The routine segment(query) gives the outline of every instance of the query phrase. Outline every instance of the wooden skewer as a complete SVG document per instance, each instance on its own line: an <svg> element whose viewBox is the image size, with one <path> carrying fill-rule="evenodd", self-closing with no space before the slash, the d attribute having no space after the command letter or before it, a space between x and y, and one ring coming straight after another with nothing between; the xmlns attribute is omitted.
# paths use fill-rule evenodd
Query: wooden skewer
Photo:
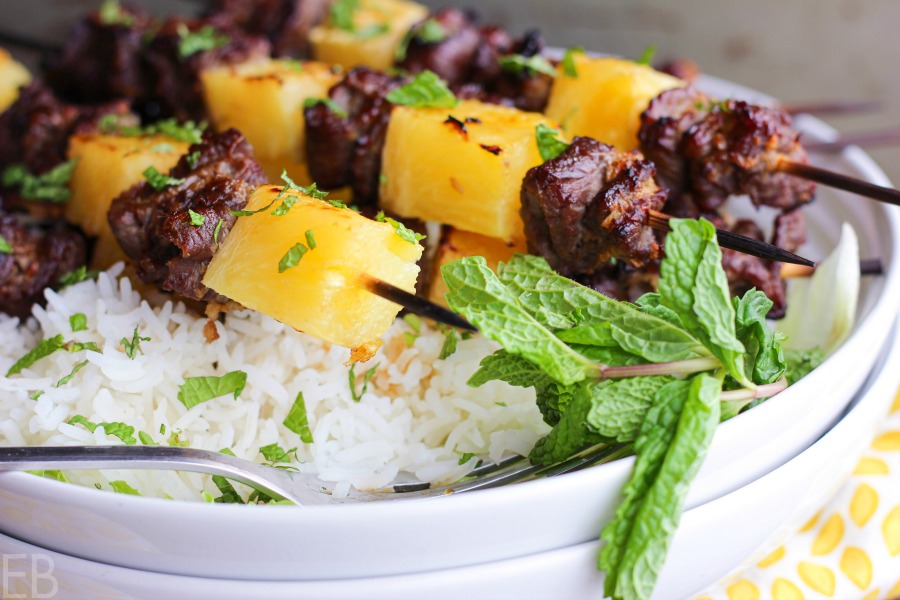
<svg viewBox="0 0 900 600"><path fill-rule="evenodd" d="M807 164L781 158L775 164L773 170L808 179L829 186L893 205L900 206L900 191L890 188L877 185L846 175L834 172Z"/></svg>
<svg viewBox="0 0 900 600"><path fill-rule="evenodd" d="M791 114L798 114L805 113L823 115L853 114L877 110L882 107L882 103L877 101L834 101L832 102L782 103L781 106L785 111Z"/></svg>
<svg viewBox="0 0 900 600"><path fill-rule="evenodd" d="M780 273L782 279L785 279L810 276L815 272L815 267L810 267L792 264L783 264ZM882 275L884 271L883 265L880 259L876 258L874 259L864 259L860 260L860 275Z"/></svg>
<svg viewBox="0 0 900 600"><path fill-rule="evenodd" d="M723 247L741 252L764 259L810 267L815 267L814 262L765 242L716 228L718 242ZM660 231L671 231L668 222L671 216L650 209L649 214L649 226Z"/></svg>
<svg viewBox="0 0 900 600"><path fill-rule="evenodd" d="M806 142L802 145L808 152L839 152L849 146L854 145L872 147L870 146L895 144L900 143L900 128L893 129L854 133L843 135L833 141Z"/></svg>
<svg viewBox="0 0 900 600"><path fill-rule="evenodd" d="M367 274L362 274L359 279L364 288L371 293L397 304L418 315L448 325L477 333L477 328L457 314L437 304Z"/></svg>

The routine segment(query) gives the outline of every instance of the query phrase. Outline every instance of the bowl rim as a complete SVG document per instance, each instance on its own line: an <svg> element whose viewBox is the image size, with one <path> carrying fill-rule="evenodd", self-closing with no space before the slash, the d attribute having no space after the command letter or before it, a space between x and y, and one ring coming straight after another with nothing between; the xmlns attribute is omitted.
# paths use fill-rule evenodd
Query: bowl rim
<svg viewBox="0 0 900 600"><path fill-rule="evenodd" d="M0 473L0 487L13 492L26 490L30 497L58 502L64 494L66 502L100 511L104 505L113 506L120 510L125 506L133 506L135 511L146 513L151 510L184 511L183 518L206 520L211 514L218 518L224 515L232 518L252 514L260 526L273 525L284 527L287 519L321 518L342 515L348 517L361 511L374 517L386 518L395 511L403 511L407 503L394 501L319 505L299 507L288 507L280 505L246 505L215 503L216 509L209 509L211 503L119 494L34 476L26 473L8 471ZM884 242L890 256L881 256L885 266L881 291L870 310L858 320L849 338L814 371L778 396L781 402L814 389L818 380L816 373L834 367L854 355L858 346L871 344L871 339L886 337L890 329L882 326L896 315L895 300L900 299L900 208L879 203L869 206L875 217L884 220L887 230L892 233ZM480 491L476 494L461 494L442 499L441 503L451 503L458 509L480 507L486 502L503 504L511 501L524 489L537 490L539 486L553 485L562 478L577 478L600 468L607 472L630 470L635 457L628 457L589 469L554 478L542 479ZM856 171L855 175L878 185L891 186L889 178L873 159L859 147L849 147L840 155L844 168ZM727 87L731 95L750 98L762 102L775 100L761 92L708 75L701 75L701 87ZM773 399L720 424L716 434L727 436L731 430L744 424L746 414L754 414L758 420L778 406L778 399ZM799 131L827 138L837 134L835 129L815 117L805 115Z"/></svg>

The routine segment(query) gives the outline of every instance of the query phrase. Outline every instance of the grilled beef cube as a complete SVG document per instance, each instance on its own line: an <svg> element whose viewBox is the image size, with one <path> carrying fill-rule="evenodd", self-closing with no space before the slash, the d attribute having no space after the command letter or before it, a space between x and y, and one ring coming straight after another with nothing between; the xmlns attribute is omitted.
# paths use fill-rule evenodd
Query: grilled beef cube
<svg viewBox="0 0 900 600"><path fill-rule="evenodd" d="M522 38L513 40L503 28L492 26L478 26L474 12L450 8L437 11L430 19L411 28L405 52L397 66L414 74L428 69L439 75L459 97L500 104L508 104L527 111L541 112L546 105L552 82L552 76L527 70L515 72L502 69L501 62L502 57L517 55L527 58L540 54L544 47L543 38L537 30L528 31ZM439 39L426 35L427 28L433 30L440 27Z"/></svg>
<svg viewBox="0 0 900 600"><path fill-rule="evenodd" d="M133 100L139 97L144 87L141 59L143 41L152 29L153 21L149 15L135 9L122 7L111 12L102 10L91 12L75 26L59 55L49 61L45 73L46 82L60 96L71 101L85 103L99 103L117 99Z"/></svg>
<svg viewBox="0 0 900 600"><path fill-rule="evenodd" d="M593 273L586 275L579 275L575 277L576 281L609 297L621 301L634 302L644 294L656 291L658 287L660 259L655 259L636 269L621 260L615 263L607 263Z"/></svg>
<svg viewBox="0 0 900 600"><path fill-rule="evenodd" d="M723 264L728 280L730 290L733 295L741 296L747 291L754 288L763 292L773 302L773 306L769 313L768 318L783 318L786 308L786 290L784 281L780 276L780 263L775 263L735 251L722 248ZM764 236L762 231L755 222L745 219L740 219L729 228L732 232L755 239L763 240Z"/></svg>
<svg viewBox="0 0 900 600"><path fill-rule="evenodd" d="M660 256L660 249L655 236L648 224L649 210L660 210L666 196L654 180L655 168L637 152L618 153L612 147L589 138L580 137L575 139L564 153L527 172L522 185L522 212L529 252L543 256L555 270L565 275L591 274L613 258L637 267Z"/></svg>
<svg viewBox="0 0 900 600"><path fill-rule="evenodd" d="M113 200L108 215L109 224L126 255L132 260L142 281L155 284L164 291L175 292L191 299L222 302L227 301L201 284L201 280L211 259L237 219L230 211L243 209L253 191L266 182L265 174L253 155L252 149L240 133L233 129L220 133L205 133L201 143L191 146L189 151L169 173L168 185L159 190L148 181L136 185Z"/></svg>
<svg viewBox="0 0 900 600"><path fill-rule="evenodd" d="M15 215L1 215L0 220L0 235L11 248L11 252L0 252L0 312L23 318L27 317L34 304L42 304L44 299L43 291L47 288L57 286L61 276L85 265L87 253L85 238L81 233L59 221L49 225L28 224L25 218Z"/></svg>
<svg viewBox="0 0 900 600"><path fill-rule="evenodd" d="M22 89L19 97L0 117L0 170L12 164L23 164L30 173L40 175L65 161L69 137L74 134L85 133L96 130L101 119L107 115L117 115L124 118L120 123L129 124L130 113L126 101L116 101L96 106L81 106L63 102L43 83L37 81Z"/></svg>
<svg viewBox="0 0 900 600"><path fill-rule="evenodd" d="M391 76L362 67L349 71L344 79L329 91L329 97L346 112L346 116L337 115L326 103L318 103L305 109L306 131L306 154L311 178L322 189L334 189L352 185L354 201L361 206L377 202L382 153L388 124L393 106L386 98L387 93L406 82L404 78Z"/></svg>
<svg viewBox="0 0 900 600"><path fill-rule="evenodd" d="M309 57L309 31L323 20L327 13L329 5L329 0L216 0L213 8L207 15L211 22L235 25L250 34L268 38L275 56Z"/></svg>
<svg viewBox="0 0 900 600"><path fill-rule="evenodd" d="M175 116L179 120L206 120L206 113L199 74L208 68L246 62L267 57L270 53L270 45L265 38L247 34L234 26L199 20L185 20L173 18L163 23L144 51L144 65L147 84L143 97L139 100L140 112L150 120Z"/></svg>
<svg viewBox="0 0 900 600"><path fill-rule="evenodd" d="M643 115L639 136L642 151L660 167L660 182L675 193L689 192L703 210L713 210L733 194L747 194L755 206L766 205L787 210L810 201L814 197L815 183L779 172L774 168L781 159L807 163L807 156L799 141L799 133L792 128L790 117L782 109L755 105L739 100L714 101L694 90L668 90L652 101Z"/></svg>

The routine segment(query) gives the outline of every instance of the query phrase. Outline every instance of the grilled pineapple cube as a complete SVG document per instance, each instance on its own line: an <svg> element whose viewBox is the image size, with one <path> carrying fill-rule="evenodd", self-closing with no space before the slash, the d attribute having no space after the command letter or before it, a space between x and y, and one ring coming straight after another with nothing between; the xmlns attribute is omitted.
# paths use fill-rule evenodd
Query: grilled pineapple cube
<svg viewBox="0 0 900 600"><path fill-rule="evenodd" d="M204 98L214 127L219 131L230 128L237 128L253 147L256 155L271 181L278 181L283 169L301 186L311 183L305 161L305 130L303 114L303 104L308 99L326 97L330 88L339 78L328 65L317 62L303 62L288 60L263 60L209 69L201 73Z"/></svg>
<svg viewBox="0 0 900 600"><path fill-rule="evenodd" d="M310 40L313 56L316 60L345 67L367 66L377 70L385 70L393 65L396 52L412 25L426 18L429 10L424 6L404 0L360 0L358 7L352 14L352 26L335 22L334 8L331 17L325 24L313 28L310 33Z"/></svg>
<svg viewBox="0 0 900 600"><path fill-rule="evenodd" d="M295 328L330 342L350 348L372 347L392 323L401 307L366 291L360 277L368 275L413 293L419 268L416 263L422 253L421 245L401 238L391 224L370 220L349 208L341 208L292 190L286 195L297 202L281 217L272 213L284 199L256 214L240 217L212 260L203 280L204 285L245 306L267 314ZM264 186L251 195L246 210L258 210L268 206L281 191L277 186Z"/></svg>
<svg viewBox="0 0 900 600"><path fill-rule="evenodd" d="M447 306L445 296L448 290L439 269L444 265L464 257L475 256L481 256L485 258L490 269L496 271L499 262L508 262L515 253L527 253L526 243L520 241L510 242L452 228L446 228L433 260L431 281L428 292L428 298L433 302Z"/></svg>
<svg viewBox="0 0 900 600"><path fill-rule="evenodd" d="M125 257L121 252L116 252L118 245L107 222L107 213L112 200L129 188L143 180L143 172L151 166L166 174L188 150L190 144L162 136L131 137L91 133L74 135L69 141L68 158L78 160L70 182L72 195L65 207L65 218L80 227L87 235L98 238L94 261L95 267L104 268Z"/></svg>
<svg viewBox="0 0 900 600"><path fill-rule="evenodd" d="M574 60L575 76L567 75L561 66L552 88L545 114L550 118L562 123L566 134L571 137L586 136L611 145L622 151L628 151L638 148L637 134L639 127L640 115L647 107L651 99L666 90L687 85L684 81L655 70L648 66L628 60L611 57L593 58L580 53L572 54Z"/></svg>
<svg viewBox="0 0 900 600"><path fill-rule="evenodd" d="M474 101L463 101L454 109L427 109L399 106L394 109L389 125L383 154L381 200L384 210L406 217L439 222L464 230L507 241L524 239L524 229L519 213L521 184L527 170L543 162L536 142L536 126L542 124L553 127L553 123L541 114L524 112L513 108Z"/></svg>
<svg viewBox="0 0 900 600"><path fill-rule="evenodd" d="M19 88L29 83L31 79L30 73L22 64L14 60L10 54L4 49L0 48L0 112L5 111L15 100L18 96L19 92Z"/></svg>

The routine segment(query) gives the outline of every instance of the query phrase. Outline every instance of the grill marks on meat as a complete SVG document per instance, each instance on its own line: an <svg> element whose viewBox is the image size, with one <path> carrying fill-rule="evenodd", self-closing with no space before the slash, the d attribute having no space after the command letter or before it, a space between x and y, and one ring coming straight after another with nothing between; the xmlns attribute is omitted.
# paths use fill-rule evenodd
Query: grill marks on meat
<svg viewBox="0 0 900 600"><path fill-rule="evenodd" d="M103 20L99 11L92 12L74 27L60 55L49 62L44 73L47 83L62 97L77 102L96 104L119 98L134 100L142 94L144 87L141 54L144 38L151 33L153 21L146 13L122 6L121 11L129 23L110 23Z"/></svg>
<svg viewBox="0 0 900 600"><path fill-rule="evenodd" d="M21 90L19 97L0 117L0 169L13 164L22 163L32 174L42 174L65 161L68 143L70 136L95 130L102 116L113 114L125 117L124 122L128 122L129 109L126 102L120 101L94 106L82 106L60 101L47 86L39 81L35 81Z"/></svg>
<svg viewBox="0 0 900 600"><path fill-rule="evenodd" d="M647 223L649 210L660 210L666 197L654 180L655 168L637 152L618 153L612 147L589 138L577 137L565 152L528 172L523 180L521 216L524 222L529 251L545 257L553 268L564 275L592 274L614 258L636 267L659 257L660 251L655 235Z"/></svg>
<svg viewBox="0 0 900 600"><path fill-rule="evenodd" d="M153 120L160 118L175 117L180 120L204 120L206 113L199 76L203 70L216 66L242 63L270 56L270 46L267 40L261 37L248 35L235 26L219 25L203 20L185 20L173 18L163 23L147 46L143 54L146 83L144 94L139 101L142 114ZM216 29L216 35L226 42L218 47L184 56L179 51L184 32L195 33L210 27Z"/></svg>
<svg viewBox="0 0 900 600"><path fill-rule="evenodd" d="M306 131L306 153L310 175L320 188L335 189L350 185L353 190L354 201L361 206L377 203L382 154L389 120L393 105L385 98L389 92L407 81L405 78L392 76L362 67L349 71L345 77L329 91L329 97L346 111L346 117L338 116L325 103L319 103L305 109Z"/></svg>
<svg viewBox="0 0 900 600"><path fill-rule="evenodd" d="M0 235L12 246L12 254L0 253L0 312L23 318L27 317L33 305L44 301L43 292L46 287L56 287L61 276L85 264L87 251L85 238L80 232L60 222L49 225L29 224L23 217L3 214L0 218Z"/></svg>
<svg viewBox="0 0 900 600"><path fill-rule="evenodd" d="M405 56L396 66L412 73L430 70L439 75L459 97L477 99L487 102L512 105L523 110L542 111L548 101L552 77L539 73L510 73L501 67L501 57L518 54L524 57L531 57L540 54L544 47L543 38L537 30L528 31L520 38L514 39L502 28L494 26L478 26L476 13L447 7L433 14L429 19L439 24L444 34L440 41L426 41L421 38L422 22L411 28Z"/></svg>
<svg viewBox="0 0 900 600"><path fill-rule="evenodd" d="M242 29L249 34L262 36L268 39L276 56L305 57L309 56L309 45L308 36L311 29L325 19L329 6L329 0L217 0L208 15L210 21L222 24L232 24Z"/></svg>
<svg viewBox="0 0 900 600"><path fill-rule="evenodd" d="M756 105L740 100L714 101L696 90L688 88L665 91L653 100L643 114L639 136L642 152L659 167L660 182L676 194L689 193L702 210L714 210L732 194L747 194L754 204L789 209L811 201L815 191L815 183L775 171L774 167L781 158L799 162L807 162L807 156L799 141L799 133L792 128L790 117L781 109Z"/></svg>
<svg viewBox="0 0 900 600"><path fill-rule="evenodd" d="M169 173L171 177L185 180L180 184L157 191L145 181L129 189L113 201L108 214L109 223L124 252L131 258L142 281L155 284L163 290L177 293L196 300L224 302L228 300L202 285L201 280L211 259L237 218L228 211L243 209L254 190L266 182L265 174L253 155L252 149L240 133L232 129L218 134L206 133L202 142L191 147L189 154L199 150L199 159L192 169L186 154ZM204 225L192 226L188 209L204 216ZM218 239L215 231L220 222Z"/></svg>

